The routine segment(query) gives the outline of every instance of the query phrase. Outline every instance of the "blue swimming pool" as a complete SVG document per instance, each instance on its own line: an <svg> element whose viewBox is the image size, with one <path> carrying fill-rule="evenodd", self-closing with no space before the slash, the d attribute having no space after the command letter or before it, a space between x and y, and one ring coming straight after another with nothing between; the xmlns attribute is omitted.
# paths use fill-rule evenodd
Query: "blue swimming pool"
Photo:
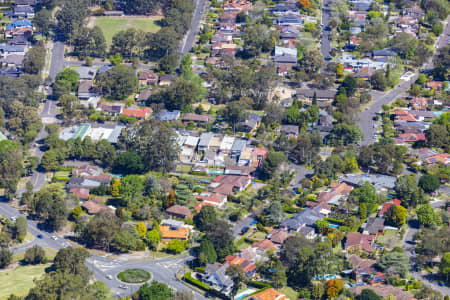
<svg viewBox="0 0 450 300"><path fill-rule="evenodd" d="M331 223L329 223L328 226L335 229L339 229L341 227L339 225Z"/></svg>

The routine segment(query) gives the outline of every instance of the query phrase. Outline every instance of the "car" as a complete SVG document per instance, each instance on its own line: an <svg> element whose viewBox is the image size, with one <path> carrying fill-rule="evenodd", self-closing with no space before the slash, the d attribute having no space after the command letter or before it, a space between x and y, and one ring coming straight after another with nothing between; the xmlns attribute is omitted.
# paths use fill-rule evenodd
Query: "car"
<svg viewBox="0 0 450 300"><path fill-rule="evenodd" d="M106 277L107 279L112 280L113 279L112 275L107 275Z"/></svg>
<svg viewBox="0 0 450 300"><path fill-rule="evenodd" d="M327 59L327 61L332 59L333 58L329 55L328 54L325 58L326 61Z"/></svg>
<svg viewBox="0 0 450 300"><path fill-rule="evenodd" d="M13 221L16 221L17 219L17 217L13 216L9 218Z"/></svg>
<svg viewBox="0 0 450 300"><path fill-rule="evenodd" d="M38 234L37 236L40 240L41 238L42 240L43 236L42 234Z"/></svg>
<svg viewBox="0 0 450 300"><path fill-rule="evenodd" d="M250 228L248 226L244 226L241 230L241 234L245 234Z"/></svg>
<svg viewBox="0 0 450 300"><path fill-rule="evenodd" d="M54 235L50 237L52 238L51 239L55 240L59 239Z"/></svg>
<svg viewBox="0 0 450 300"><path fill-rule="evenodd" d="M440 287L444 287L445 286L444 282L440 281L439 280L438 284Z"/></svg>
<svg viewBox="0 0 450 300"><path fill-rule="evenodd" d="M127 290L125 289L128 289L128 286L124 284L122 284L118 286L120 287L119 288Z"/></svg>
<svg viewBox="0 0 450 300"><path fill-rule="evenodd" d="M258 222L256 220L252 220L254 221L251 221L249 225L252 226L256 225Z"/></svg>
<svg viewBox="0 0 450 300"><path fill-rule="evenodd" d="M376 124L373 124L373 127L374 129L378 127L377 126Z"/></svg>
<svg viewBox="0 0 450 300"><path fill-rule="evenodd" d="M366 107L365 109L366 111L369 110L369 107Z"/></svg>

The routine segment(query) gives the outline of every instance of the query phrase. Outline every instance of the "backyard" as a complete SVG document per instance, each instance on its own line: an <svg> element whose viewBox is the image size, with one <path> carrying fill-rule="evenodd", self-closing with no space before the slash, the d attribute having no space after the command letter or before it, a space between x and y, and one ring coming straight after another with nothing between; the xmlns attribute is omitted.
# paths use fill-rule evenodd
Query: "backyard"
<svg viewBox="0 0 450 300"><path fill-rule="evenodd" d="M99 26L103 32L108 46L111 46L113 36L118 32L129 28L133 28L142 30L146 32L154 32L158 31L160 27L157 23L162 17L158 16L148 17L139 17L128 16L124 17L90 17L88 25L90 27Z"/></svg>

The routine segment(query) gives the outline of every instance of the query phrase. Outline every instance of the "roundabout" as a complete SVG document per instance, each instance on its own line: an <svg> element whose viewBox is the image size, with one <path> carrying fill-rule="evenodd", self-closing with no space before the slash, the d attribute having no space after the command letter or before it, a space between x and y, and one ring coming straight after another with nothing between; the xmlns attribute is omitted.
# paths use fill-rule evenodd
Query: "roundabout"
<svg viewBox="0 0 450 300"><path fill-rule="evenodd" d="M151 279L151 273L145 270L137 268L132 268L134 269L128 269L121 272L117 275L118 280L125 283L132 284L139 284L147 282Z"/></svg>

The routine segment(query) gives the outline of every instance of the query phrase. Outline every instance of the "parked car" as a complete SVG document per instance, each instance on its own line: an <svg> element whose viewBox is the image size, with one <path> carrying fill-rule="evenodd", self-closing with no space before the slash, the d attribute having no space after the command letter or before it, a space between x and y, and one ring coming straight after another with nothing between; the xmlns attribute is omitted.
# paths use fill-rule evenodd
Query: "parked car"
<svg viewBox="0 0 450 300"><path fill-rule="evenodd" d="M38 234L37 236L40 240L41 238L42 240L43 236L42 234Z"/></svg>
<svg viewBox="0 0 450 300"><path fill-rule="evenodd" d="M241 230L241 234L245 234L250 228L248 226L244 226Z"/></svg>
<svg viewBox="0 0 450 300"><path fill-rule="evenodd" d="M54 235L50 237L52 238L51 239L55 240L59 239Z"/></svg>
<svg viewBox="0 0 450 300"><path fill-rule="evenodd" d="M123 284L119 285L119 288L127 290L125 289L128 289L128 286L124 285L126 284Z"/></svg>
<svg viewBox="0 0 450 300"><path fill-rule="evenodd" d="M112 275L107 275L106 277L107 279L112 280L113 279Z"/></svg>

